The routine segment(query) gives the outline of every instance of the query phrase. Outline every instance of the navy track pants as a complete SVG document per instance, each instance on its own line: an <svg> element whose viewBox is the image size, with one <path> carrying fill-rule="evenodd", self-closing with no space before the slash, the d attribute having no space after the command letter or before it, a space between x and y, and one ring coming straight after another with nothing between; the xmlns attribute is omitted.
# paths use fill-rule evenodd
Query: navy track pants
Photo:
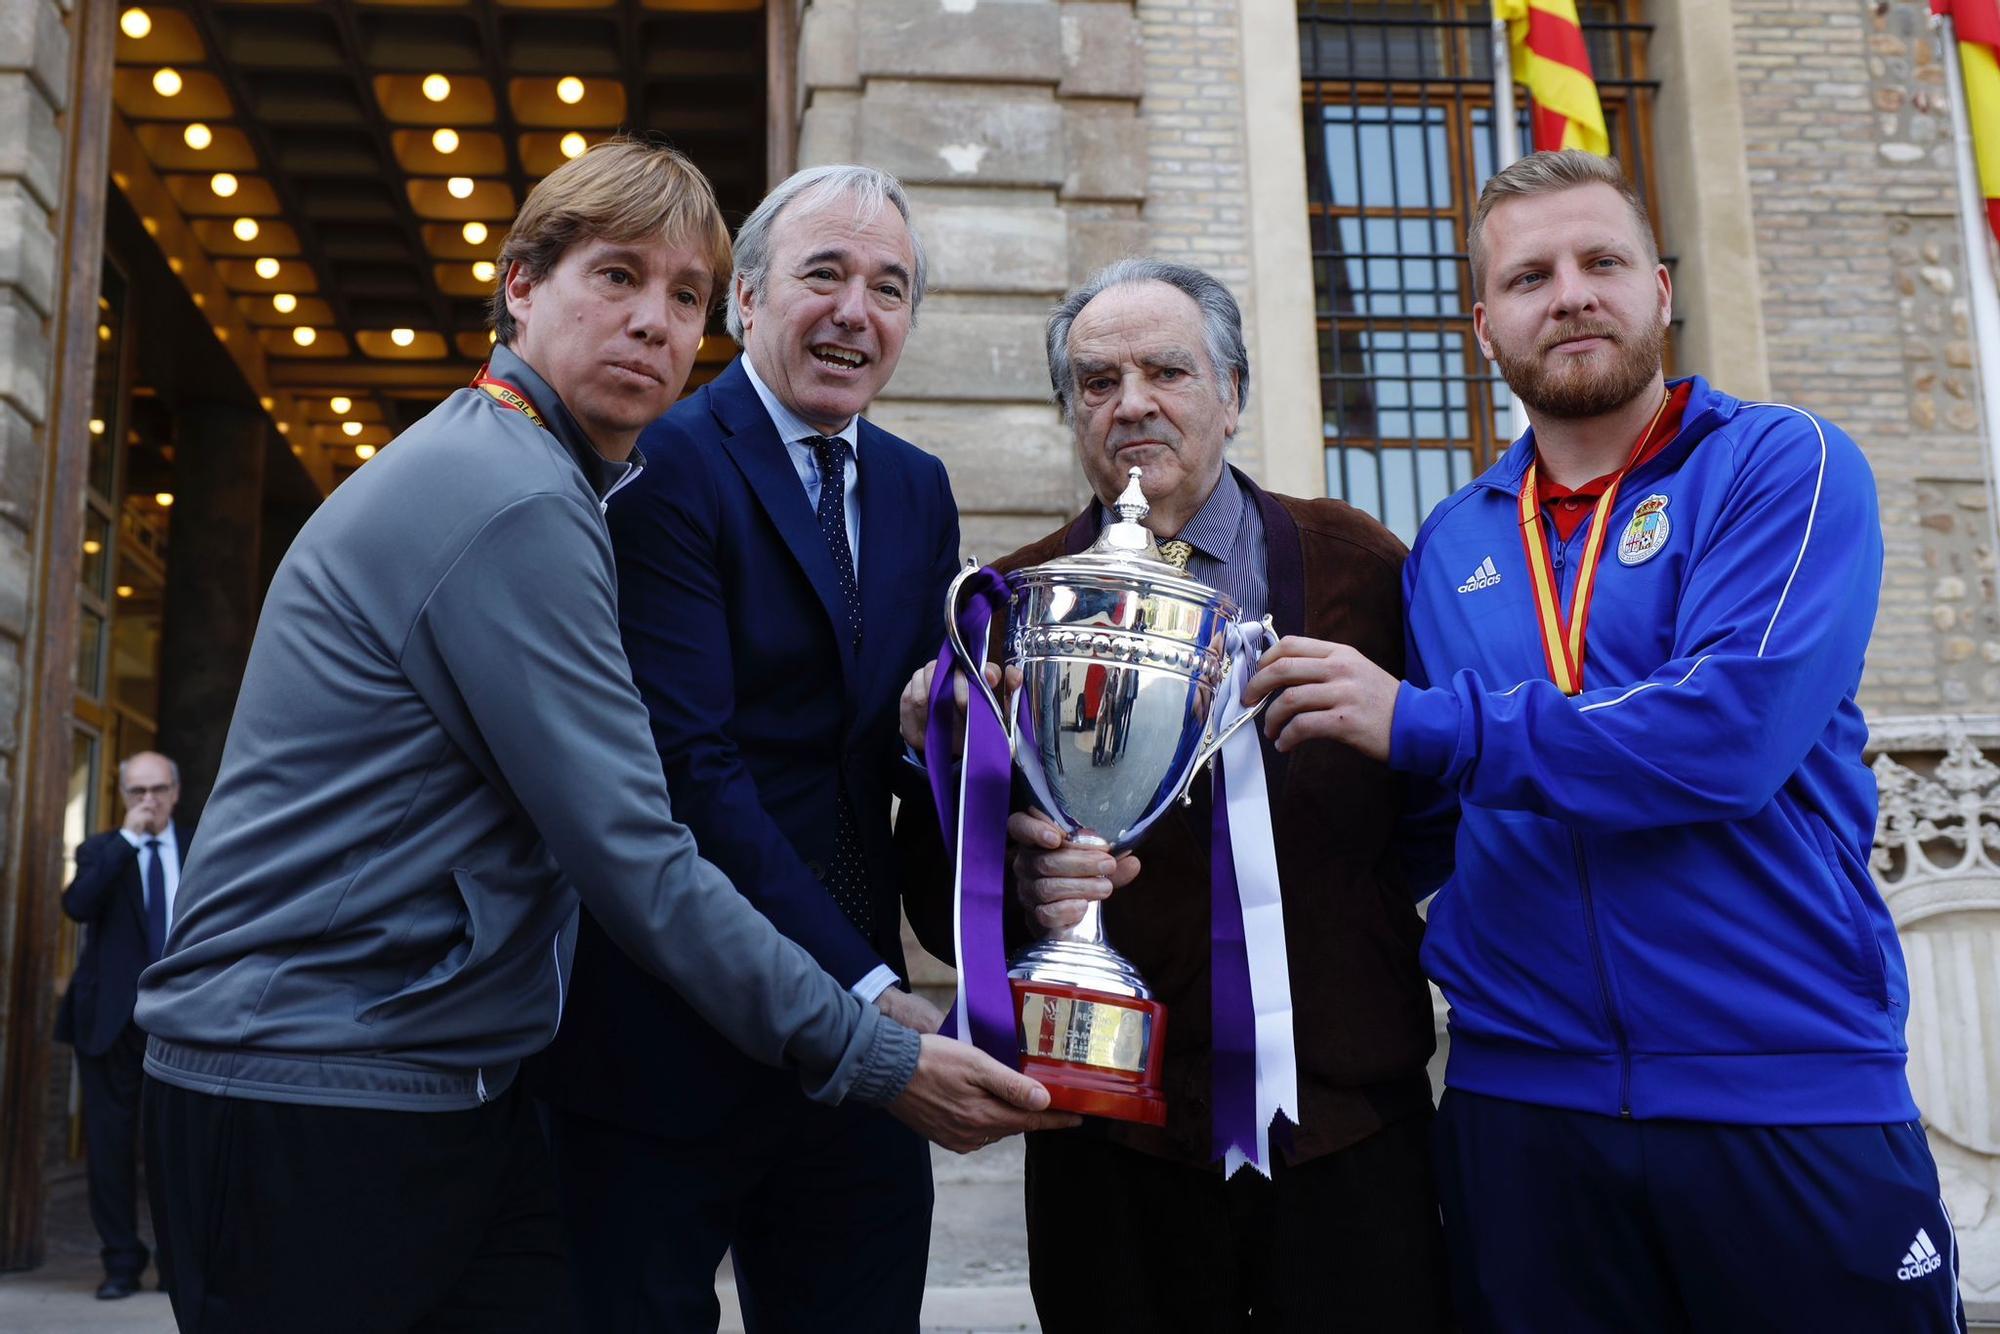
<svg viewBox="0 0 2000 1334"><path fill-rule="evenodd" d="M1444 1096L1432 1131L1456 1309L1467 1334L1823 1333L1964 1334L1966 1325L1957 1285L1958 1251L1922 1128L1913 1123L1782 1127L1614 1118L1452 1091Z"/></svg>

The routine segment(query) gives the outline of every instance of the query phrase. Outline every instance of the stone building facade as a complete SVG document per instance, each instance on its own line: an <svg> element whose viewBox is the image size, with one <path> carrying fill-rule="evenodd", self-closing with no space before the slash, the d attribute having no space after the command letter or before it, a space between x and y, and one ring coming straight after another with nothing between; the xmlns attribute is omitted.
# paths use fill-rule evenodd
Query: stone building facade
<svg viewBox="0 0 2000 1334"><path fill-rule="evenodd" d="M1107 260L1142 251L1188 260L1217 272L1243 300L1255 375L1235 460L1274 490L1320 495L1328 481L1297 5L1272 0L771 0L772 167L857 159L892 170L908 182L933 262L932 289L877 420L943 456L964 512L966 550L988 558L1049 530L1086 497L1050 396L1041 344L1043 316L1064 289ZM1938 796L1988 790L1967 776L2000 740L2000 598L1995 589L1993 433L1982 420L1969 333L1942 71L1923 0L1639 0L1655 215L1677 279L1677 360L1743 396L1801 403L1843 424L1876 469L1887 555L1882 605L1863 688L1887 785L1923 783L1937 815L1884 833L1899 850L1880 871L1894 903L1913 847L1988 839L1983 796L1966 811ZM95 0L0 0L0 868L0 1116L23 1116L53 1085L47 1044L65 733L85 410L75 367L86 363L109 134L105 97L118 7ZM1967 983L1934 984L1954 1069L2000 1076L2000 983L1991 971L2000 905L1974 888L1909 918L1954 937L1911 950L1933 980L1948 955ZM1937 1127L1967 1245L1967 1296L2000 1305L2000 1141L1957 1114ZM0 1264L30 1261L39 1168L8 1125L0 1137ZM1991 862L1957 863L1933 848L1924 882L1983 883ZM1420 20L1426 3L1369 8Z"/></svg>

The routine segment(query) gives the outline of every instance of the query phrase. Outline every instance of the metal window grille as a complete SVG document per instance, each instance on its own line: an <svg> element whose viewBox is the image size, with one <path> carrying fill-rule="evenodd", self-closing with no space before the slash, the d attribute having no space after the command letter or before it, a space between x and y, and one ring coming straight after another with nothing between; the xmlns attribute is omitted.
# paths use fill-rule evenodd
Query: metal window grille
<svg viewBox="0 0 2000 1334"><path fill-rule="evenodd" d="M1509 441L1506 386L1480 353L1472 331L1473 296L1463 239L1479 189L1494 168L1497 145L1493 122L1490 8L1464 0L1358 3L1353 0L1302 0L1298 6L1309 208L1315 284L1327 493L1371 512L1408 542L1431 507L1486 468ZM1643 67L1648 26L1637 21L1638 0L1581 0L1579 8L1613 148L1649 204L1654 196L1649 144L1652 92ZM1516 89L1520 144L1530 144L1526 89Z"/></svg>

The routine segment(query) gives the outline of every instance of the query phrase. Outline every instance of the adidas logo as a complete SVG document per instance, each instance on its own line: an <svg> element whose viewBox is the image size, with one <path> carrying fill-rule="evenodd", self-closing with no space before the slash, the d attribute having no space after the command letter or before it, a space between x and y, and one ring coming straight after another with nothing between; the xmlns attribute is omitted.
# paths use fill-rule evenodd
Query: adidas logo
<svg viewBox="0 0 2000 1334"><path fill-rule="evenodd" d="M1920 1227L1911 1246L1902 1258L1901 1265L1896 1272L1899 1280L1907 1281L1923 1277L1937 1270L1942 1265L1942 1258L1924 1229Z"/></svg>
<svg viewBox="0 0 2000 1334"><path fill-rule="evenodd" d="M1457 591L1462 594L1482 590L1497 584L1502 580L1491 556L1487 556L1464 583L1458 586Z"/></svg>

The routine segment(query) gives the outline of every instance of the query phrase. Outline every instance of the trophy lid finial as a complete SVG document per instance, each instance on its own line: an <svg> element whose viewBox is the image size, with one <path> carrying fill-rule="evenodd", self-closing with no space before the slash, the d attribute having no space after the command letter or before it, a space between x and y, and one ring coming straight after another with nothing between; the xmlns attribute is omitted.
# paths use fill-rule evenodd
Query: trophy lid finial
<svg viewBox="0 0 2000 1334"><path fill-rule="evenodd" d="M1090 550L1090 554L1127 558L1139 558L1157 561L1161 559L1152 533L1140 522L1151 510L1141 484L1141 468L1134 467L1129 470L1129 484L1112 507L1118 518L1105 527Z"/></svg>
<svg viewBox="0 0 2000 1334"><path fill-rule="evenodd" d="M1124 522L1137 524L1150 513L1150 506L1144 494L1141 484L1142 468L1135 466L1128 471L1128 486L1115 503L1114 508Z"/></svg>

